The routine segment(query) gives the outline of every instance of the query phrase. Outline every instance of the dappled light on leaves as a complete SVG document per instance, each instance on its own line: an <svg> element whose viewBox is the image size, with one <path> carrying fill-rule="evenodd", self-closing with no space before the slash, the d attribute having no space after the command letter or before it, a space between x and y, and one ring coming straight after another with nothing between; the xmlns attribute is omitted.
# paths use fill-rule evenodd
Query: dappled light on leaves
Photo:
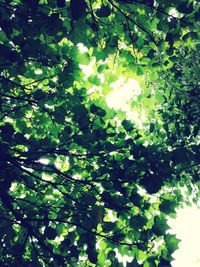
<svg viewBox="0 0 200 267"><path fill-rule="evenodd" d="M168 217L174 218L178 207L191 202L198 203L200 182L199 175L199 107L200 101L198 92L199 36L198 26L199 6L196 1L147 1L89 0L67 1L55 0L13 1L0 1L0 144L0 266L66 267L121 266L168 267L173 260L172 256L178 247L179 241L174 234L169 234ZM187 187L188 197L182 195L182 187ZM192 201L188 196L192 193Z"/></svg>
<svg viewBox="0 0 200 267"><path fill-rule="evenodd" d="M131 107L131 103L132 101L139 102L138 97L142 92L142 90L137 80L131 79L127 79L129 80L125 81L125 78L121 77L116 81L110 84L112 91L106 96L106 100L109 107L113 108L117 111L125 112L126 113L126 117L131 120L135 123L140 127L142 126L142 122L146 121L145 120L145 116L144 113L140 107L136 107L135 110Z"/></svg>

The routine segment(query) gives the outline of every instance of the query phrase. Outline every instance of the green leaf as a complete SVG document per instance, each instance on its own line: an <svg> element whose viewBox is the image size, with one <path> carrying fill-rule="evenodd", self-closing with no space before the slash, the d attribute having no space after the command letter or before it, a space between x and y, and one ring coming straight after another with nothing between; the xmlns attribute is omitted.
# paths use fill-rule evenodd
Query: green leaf
<svg viewBox="0 0 200 267"><path fill-rule="evenodd" d="M154 174L151 174L147 175L143 178L141 179L140 184L144 186L144 187L147 191L149 194L153 194L158 192L161 188L163 184L163 180L158 175Z"/></svg>
<svg viewBox="0 0 200 267"><path fill-rule="evenodd" d="M107 258L111 260L111 263L114 259L115 261L116 255L115 251L111 251L113 250L109 251L108 256L107 254Z"/></svg>
<svg viewBox="0 0 200 267"><path fill-rule="evenodd" d="M154 257L150 257L145 261L143 266L146 267L156 267L157 266L155 262L155 258Z"/></svg>
<svg viewBox="0 0 200 267"><path fill-rule="evenodd" d="M175 201L168 200L166 199L165 201L164 199L160 205L160 211L166 213L166 214L175 213L176 203L173 202Z"/></svg>
<svg viewBox="0 0 200 267"><path fill-rule="evenodd" d="M184 41L185 41L189 39L193 40L197 40L198 38L198 34L195 32L190 32L186 34L182 37L183 42Z"/></svg>
<svg viewBox="0 0 200 267"><path fill-rule="evenodd" d="M172 262L164 259L165 258L160 258L160 262L158 266L159 267L172 267L171 263Z"/></svg>
<svg viewBox="0 0 200 267"><path fill-rule="evenodd" d="M95 85L99 86L101 83L101 82L97 75L91 75L88 79L89 82Z"/></svg>
<svg viewBox="0 0 200 267"><path fill-rule="evenodd" d="M88 258L91 263L96 264L97 262L97 258L98 254L96 250L97 249L91 248L87 248L87 251L86 249L88 256Z"/></svg>
<svg viewBox="0 0 200 267"><path fill-rule="evenodd" d="M139 261L143 261L141 262L145 261L145 260L147 256L145 252L141 250L138 249L136 253L136 259Z"/></svg>
<svg viewBox="0 0 200 267"><path fill-rule="evenodd" d="M78 54L76 58L79 64L84 65L88 65L90 62L90 57L88 53L81 53L79 54Z"/></svg>
<svg viewBox="0 0 200 267"><path fill-rule="evenodd" d="M67 111L65 107L63 106L58 106L60 107L56 107L54 112L55 120L59 123L64 123L65 121L65 117L67 113Z"/></svg>
<svg viewBox="0 0 200 267"><path fill-rule="evenodd" d="M106 115L106 111L100 107L99 107L94 104L92 104L90 108L90 111L95 114L101 117L104 117Z"/></svg>
<svg viewBox="0 0 200 267"><path fill-rule="evenodd" d="M171 152L171 158L174 163L182 163L187 162L187 161L189 158L187 151L185 148L186 147L180 147Z"/></svg>
<svg viewBox="0 0 200 267"><path fill-rule="evenodd" d="M79 250L78 250L77 246L73 245L72 244L69 248L70 253L71 257L78 258L79 254Z"/></svg>
<svg viewBox="0 0 200 267"><path fill-rule="evenodd" d="M45 231L44 233L46 237L51 240L54 240L57 235L57 234L56 230L50 227L46 227L45 230Z"/></svg>
<svg viewBox="0 0 200 267"><path fill-rule="evenodd" d="M193 4L191 3L185 2L181 2L183 3L179 3L177 6L177 9L180 13L189 14L194 10L193 8Z"/></svg>
<svg viewBox="0 0 200 267"><path fill-rule="evenodd" d="M64 224L60 224L60 222L56 227L56 231L58 236L62 235L63 231L65 227Z"/></svg>
<svg viewBox="0 0 200 267"><path fill-rule="evenodd" d="M2 139L5 141L6 141L10 142L13 137L13 136L15 132L15 130L11 124L7 123L5 124L4 125L0 127L0 131Z"/></svg>
<svg viewBox="0 0 200 267"><path fill-rule="evenodd" d="M130 219L130 224L133 228L134 229L141 229L145 226L146 222L146 218L145 218L140 215L138 215L134 216L134 217Z"/></svg>
<svg viewBox="0 0 200 267"><path fill-rule="evenodd" d="M165 218L163 217L156 216L154 219L154 224L152 229L154 233L158 236L163 235L165 235L166 231L170 228L167 224L167 222Z"/></svg>
<svg viewBox="0 0 200 267"><path fill-rule="evenodd" d="M160 104L164 102L164 100L165 100L163 96L160 92L156 92L155 97L156 101Z"/></svg>
<svg viewBox="0 0 200 267"><path fill-rule="evenodd" d="M127 121L126 119L122 121L122 125L126 131L130 131L134 129L134 125L132 121L128 120Z"/></svg>
<svg viewBox="0 0 200 267"><path fill-rule="evenodd" d="M155 124L151 123L150 124L150 128L149 126L150 130L149 128L150 133L154 132L155 128Z"/></svg>
<svg viewBox="0 0 200 267"><path fill-rule="evenodd" d="M102 5L101 8L96 11L96 15L99 17L107 17L111 14L111 10L109 6L107 5Z"/></svg>
<svg viewBox="0 0 200 267"><path fill-rule="evenodd" d="M129 267L140 267L143 265L139 264L135 259L133 261L129 263L129 261L126 266Z"/></svg>
<svg viewBox="0 0 200 267"><path fill-rule="evenodd" d="M167 234L164 238L166 243L167 248L170 253L170 254L174 252L174 251L178 249L178 245L180 242L180 240L176 238L176 235L171 235Z"/></svg>

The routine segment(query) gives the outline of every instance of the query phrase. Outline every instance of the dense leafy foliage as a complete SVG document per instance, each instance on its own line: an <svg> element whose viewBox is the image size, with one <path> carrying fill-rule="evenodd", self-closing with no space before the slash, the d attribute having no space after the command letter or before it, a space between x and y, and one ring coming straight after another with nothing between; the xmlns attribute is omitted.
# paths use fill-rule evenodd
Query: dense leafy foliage
<svg viewBox="0 0 200 267"><path fill-rule="evenodd" d="M200 101L198 93L199 39L198 25L199 5L197 1L175 0L116 1L112 0L80 0L76 1L50 0L1 0L0 5L0 81L1 85L0 98L0 173L1 198L0 215L0 266L7 266L98 266L123 266L118 255L129 256L127 266L164 267L171 266L172 254L177 248L178 242L175 236L168 233L167 216L174 216L176 207L189 200L182 198L181 188L186 187L188 195L192 194L195 202L199 196L200 179L198 174L199 156L199 113ZM142 92L130 101L131 107L139 112L144 112L146 120L142 128L126 117L126 112L109 108L105 98L111 91L120 76L126 79L135 78L142 84Z"/></svg>

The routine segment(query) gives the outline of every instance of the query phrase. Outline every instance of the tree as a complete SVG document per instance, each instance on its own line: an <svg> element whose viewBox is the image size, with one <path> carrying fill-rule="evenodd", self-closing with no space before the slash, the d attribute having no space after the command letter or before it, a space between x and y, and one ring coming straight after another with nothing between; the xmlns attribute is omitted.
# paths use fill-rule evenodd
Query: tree
<svg viewBox="0 0 200 267"><path fill-rule="evenodd" d="M193 55L199 59L199 55L196 51L199 36L197 19L200 5L195 1L91 1L77 1L78 11L75 1L14 1L0 1L1 10L0 27L1 42L0 47L1 116L0 121L0 164L1 176L0 237L1 241L0 256L1 266L86 266L121 266L117 254L125 255L133 258L129 266L171 266L172 254L177 248L178 241L174 235L168 234L167 215L174 216L175 210L183 201L180 188L186 182L190 194L191 182L198 188L200 184L198 176L199 154L198 131L199 121L197 116L199 101L194 103L196 96L197 69L192 64ZM144 75L147 82L141 95L132 105L143 105L145 111L149 116L146 128L140 129L121 112L108 108L105 97L111 90L110 84L118 79L121 74L126 78ZM89 66L93 60L93 73L86 78L82 70L83 66ZM182 65L182 55L189 54ZM185 109L189 102L190 108L185 115ZM184 48L178 48L184 40ZM192 121L192 126L188 128L188 121ZM174 88L178 85L178 93Z"/></svg>

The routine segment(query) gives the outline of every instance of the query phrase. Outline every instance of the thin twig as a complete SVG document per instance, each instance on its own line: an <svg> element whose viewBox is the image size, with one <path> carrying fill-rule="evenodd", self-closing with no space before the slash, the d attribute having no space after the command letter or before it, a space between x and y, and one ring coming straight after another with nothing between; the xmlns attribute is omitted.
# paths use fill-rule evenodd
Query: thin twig
<svg viewBox="0 0 200 267"><path fill-rule="evenodd" d="M157 46L157 44L155 40L152 36L148 29L147 29L139 24L133 19L125 13L115 4L114 3L112 0L108 0L109 3L119 11L119 13L121 13L124 17L130 21L145 33L149 36L150 40Z"/></svg>

